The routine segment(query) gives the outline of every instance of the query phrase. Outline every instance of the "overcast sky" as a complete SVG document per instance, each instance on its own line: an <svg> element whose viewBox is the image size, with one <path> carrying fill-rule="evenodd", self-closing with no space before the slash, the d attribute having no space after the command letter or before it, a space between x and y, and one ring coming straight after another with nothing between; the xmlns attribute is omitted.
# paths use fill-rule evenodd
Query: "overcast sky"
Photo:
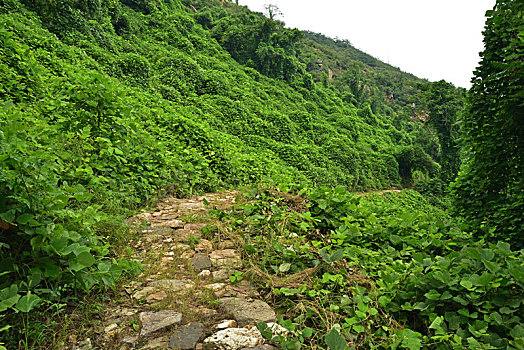
<svg viewBox="0 0 524 350"><path fill-rule="evenodd" d="M287 27L318 32L330 37L349 40L354 46L369 54L416 76L434 81L443 79L457 86L469 88L472 74L479 60L478 53L483 50L482 33L485 21L484 13L494 7L495 0L331 0L239 0L239 5L246 5L252 10L264 12L264 4L276 4L284 15L279 18L285 21Z"/></svg>

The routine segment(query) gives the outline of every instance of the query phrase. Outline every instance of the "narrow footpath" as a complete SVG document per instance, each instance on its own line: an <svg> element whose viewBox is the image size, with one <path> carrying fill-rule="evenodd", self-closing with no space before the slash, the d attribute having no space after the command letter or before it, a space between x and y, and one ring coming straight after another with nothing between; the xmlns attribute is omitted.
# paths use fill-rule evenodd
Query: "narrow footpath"
<svg viewBox="0 0 524 350"><path fill-rule="evenodd" d="M242 270L245 266L239 251L243 244L208 214L213 208L226 209L233 207L237 192L223 192L204 195L190 199L167 198L157 205L157 210L139 214L131 219L132 226L136 228L136 239L128 246L137 254L133 257L144 265L141 275L115 292L115 296L105 310L105 315L95 336L77 343L72 350L105 349L224 349L230 350L243 349L276 349L265 341L255 326L255 322L266 322L277 333L286 331L276 324L276 315L274 311L242 276Z"/></svg>

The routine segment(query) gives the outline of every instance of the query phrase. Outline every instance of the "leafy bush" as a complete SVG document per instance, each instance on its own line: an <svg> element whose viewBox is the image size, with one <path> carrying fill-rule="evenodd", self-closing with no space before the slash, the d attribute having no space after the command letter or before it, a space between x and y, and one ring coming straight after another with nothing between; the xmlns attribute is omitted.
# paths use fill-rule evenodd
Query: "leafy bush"
<svg viewBox="0 0 524 350"><path fill-rule="evenodd" d="M245 241L245 253L257 267L250 275L261 287L271 293L273 301L289 320L280 323L291 331L284 339L267 335L284 347L325 343L331 348L337 344L343 349L347 343L356 347L364 347L421 349L426 347L444 349L486 349L519 348L524 340L522 325L524 272L524 252L512 250L507 243L490 244L475 240L471 234L463 231L444 211L432 206L416 191L357 197L340 187L301 191L309 193L309 203L298 205L304 198L270 191L253 191L247 204L222 217L241 233ZM301 330L314 329L312 338L301 337Z"/></svg>
<svg viewBox="0 0 524 350"><path fill-rule="evenodd" d="M480 235L494 242L502 239L522 248L524 244L521 234L524 230L524 193L523 189L524 169L524 128L522 108L523 64L521 44L522 23L521 19L524 6L521 2L499 0L493 10L486 13L488 17L484 33L484 49L479 67L474 72L473 84L468 96L468 104L467 111L460 121L465 148L465 162L453 187L456 212L464 216Z"/></svg>

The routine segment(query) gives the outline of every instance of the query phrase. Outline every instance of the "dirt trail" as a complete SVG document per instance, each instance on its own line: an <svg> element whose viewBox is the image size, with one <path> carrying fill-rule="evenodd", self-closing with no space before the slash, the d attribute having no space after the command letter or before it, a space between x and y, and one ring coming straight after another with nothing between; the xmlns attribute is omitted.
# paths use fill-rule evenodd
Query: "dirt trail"
<svg viewBox="0 0 524 350"><path fill-rule="evenodd" d="M362 192L355 193L355 195L360 196L365 196L371 194L376 194L381 195L385 193L398 193L404 191L401 189L390 189L388 190L376 190L372 191Z"/></svg>
<svg viewBox="0 0 524 350"><path fill-rule="evenodd" d="M242 276L243 270L250 266L240 255L243 241L209 213L212 209L226 210L232 208L239 194L233 190L186 199L166 198L157 204L155 210L144 212L130 218L129 223L137 233L127 246L136 253L131 257L143 263L143 271L138 277L118 288L105 306L102 320L89 332L90 338L82 340L73 335L67 340L74 345L63 349L83 350L96 349L220 349L237 350L254 348L259 349L276 349L267 344L253 324L262 321L270 324L274 332L283 331L273 324L276 319L275 313L252 286ZM396 188L355 194L360 196L402 191Z"/></svg>
<svg viewBox="0 0 524 350"><path fill-rule="evenodd" d="M257 292L241 275L243 264L239 251L241 244L226 229L220 228L220 223L208 215L212 208L228 209L233 206L238 193L230 191L205 195L188 199L166 198L157 205L157 210L142 213L130 219L131 224L138 229L136 237L128 246L137 253L132 257L143 263L143 273L117 291L106 306L103 319L90 338L77 343L71 348L76 350L85 349L241 349L257 346L267 349L274 349L269 345L263 345L264 341L253 323L262 321L269 322L275 321L276 314L261 298ZM236 273L239 278L230 279Z"/></svg>

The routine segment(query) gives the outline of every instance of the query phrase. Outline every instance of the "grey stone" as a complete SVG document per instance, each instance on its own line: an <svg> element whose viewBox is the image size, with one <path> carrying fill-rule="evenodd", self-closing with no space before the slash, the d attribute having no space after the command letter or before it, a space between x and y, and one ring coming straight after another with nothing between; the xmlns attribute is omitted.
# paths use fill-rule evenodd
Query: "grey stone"
<svg viewBox="0 0 524 350"><path fill-rule="evenodd" d="M229 280L229 278L232 274L233 273L232 270L226 269L221 269L217 271L213 271L212 274L213 279L219 281L224 281Z"/></svg>
<svg viewBox="0 0 524 350"><path fill-rule="evenodd" d="M168 346L169 342L169 337L165 336L160 337L149 340L147 344L142 347L140 347L141 350L152 349L164 349Z"/></svg>
<svg viewBox="0 0 524 350"><path fill-rule="evenodd" d="M155 288L151 286L149 287L145 287L135 292L132 296L133 299L140 300L155 291Z"/></svg>
<svg viewBox="0 0 524 350"><path fill-rule="evenodd" d="M269 344L265 344L263 345L252 347L248 347L240 349L242 350L277 350L277 348Z"/></svg>
<svg viewBox="0 0 524 350"><path fill-rule="evenodd" d="M211 336L205 339L203 343L203 350L213 350L217 349L226 350L237 350L248 347L254 347L263 344L264 340L262 336L256 327L250 329L242 328L230 328L218 331Z"/></svg>
<svg viewBox="0 0 524 350"><path fill-rule="evenodd" d="M122 345L123 344L126 344L132 346L130 347L134 347L138 338L139 337L128 335L121 340Z"/></svg>
<svg viewBox="0 0 524 350"><path fill-rule="evenodd" d="M182 280L168 279L164 279L162 280L158 280L151 283L149 284L153 287L162 288L174 292L179 291L184 289L188 289L194 287L194 282L190 280Z"/></svg>
<svg viewBox="0 0 524 350"><path fill-rule="evenodd" d="M160 235L169 235L173 233L174 231L172 228L168 227L156 227L148 226L150 227L146 227L142 232L143 233L149 233L147 234L154 233Z"/></svg>
<svg viewBox="0 0 524 350"><path fill-rule="evenodd" d="M210 253L210 258L213 264L219 268L224 267L242 267L242 262L241 258L234 249L225 249L223 250L215 250Z"/></svg>
<svg viewBox="0 0 524 350"><path fill-rule="evenodd" d="M140 332L140 336L143 337L148 335L159 330L173 325L180 324L182 318L182 314L178 312L167 310L162 311L154 312L142 312L139 316L142 323L142 328Z"/></svg>
<svg viewBox="0 0 524 350"><path fill-rule="evenodd" d="M192 323L179 328L175 331L170 338L169 347L182 350L188 350L195 349L196 345L202 336L204 331L202 323Z"/></svg>
<svg viewBox="0 0 524 350"><path fill-rule="evenodd" d="M221 306L226 312L231 314L241 327L258 322L272 322L276 321L276 315L273 309L266 303L260 300L249 300L241 298L228 297L226 298L219 299Z"/></svg>
<svg viewBox="0 0 524 350"><path fill-rule="evenodd" d="M195 271L199 272L203 270L210 269L212 265L212 263L208 256L205 254L196 254L191 260L191 265L194 271Z"/></svg>
<svg viewBox="0 0 524 350"><path fill-rule="evenodd" d="M89 339L91 338L87 338L84 341L72 347L72 350L89 350L93 349L93 342Z"/></svg>

